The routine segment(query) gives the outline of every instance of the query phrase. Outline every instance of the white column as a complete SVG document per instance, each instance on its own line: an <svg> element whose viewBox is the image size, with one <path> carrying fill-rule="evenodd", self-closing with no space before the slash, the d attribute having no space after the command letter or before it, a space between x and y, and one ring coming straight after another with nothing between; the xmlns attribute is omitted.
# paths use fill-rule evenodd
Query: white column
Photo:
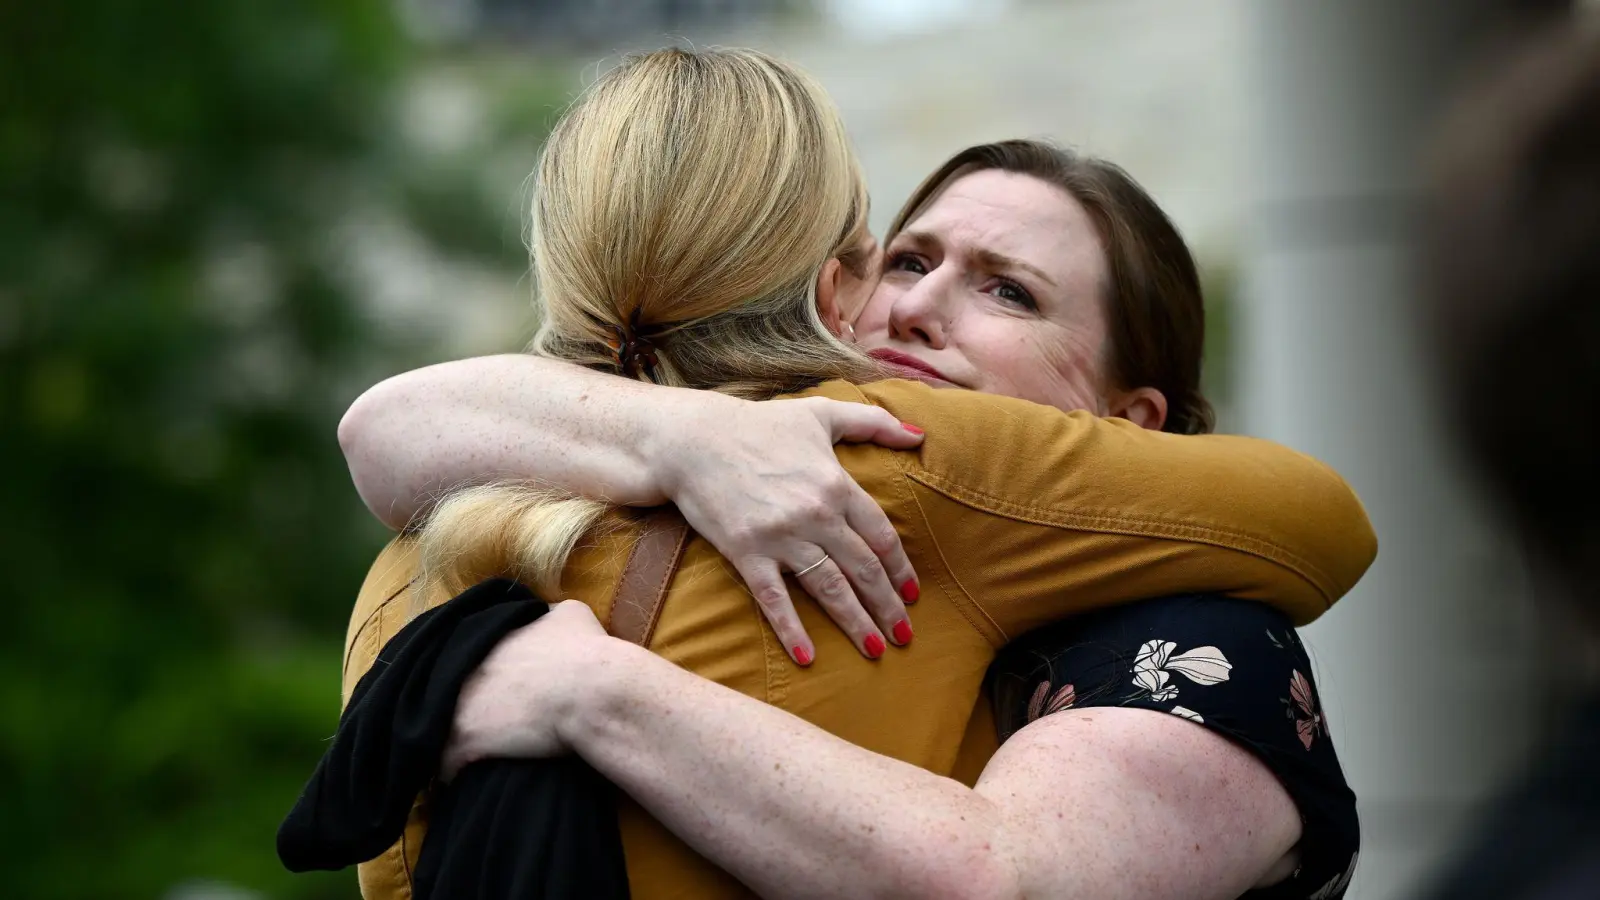
<svg viewBox="0 0 1600 900"><path fill-rule="evenodd" d="M1350 896L1370 900L1405 896L1457 833L1463 817L1523 757L1542 705L1536 634L1516 556L1479 511L1432 420L1408 321L1409 222L1417 151L1449 87L1484 35L1485 0L1251 0L1252 129L1241 324L1240 407L1245 430L1304 450L1335 466L1360 492L1380 536L1380 558L1359 589L1306 632L1334 739L1360 801L1364 834L1361 866Z"/></svg>

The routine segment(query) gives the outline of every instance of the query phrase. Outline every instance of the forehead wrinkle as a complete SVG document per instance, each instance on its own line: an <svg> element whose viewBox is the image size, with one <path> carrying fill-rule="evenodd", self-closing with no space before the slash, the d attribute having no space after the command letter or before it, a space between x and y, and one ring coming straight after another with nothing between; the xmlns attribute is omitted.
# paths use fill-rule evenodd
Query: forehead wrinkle
<svg viewBox="0 0 1600 900"><path fill-rule="evenodd" d="M968 256L981 267L993 269L1020 269L1030 273L1052 287L1058 286L1054 278L1038 267L1024 261L984 247L977 247L968 251Z"/></svg>
<svg viewBox="0 0 1600 900"><path fill-rule="evenodd" d="M1071 319L1094 317L1103 304L1110 276L1101 234L1089 212L1071 195L1047 183L1023 175L1020 183L1007 176L1004 184L981 188L972 181L996 174L992 172L976 172L953 181L894 238L896 242L903 238L919 249L941 248L948 253L954 250L970 261L972 252L986 250L1017 260L1035 259L1034 268L1057 273L1046 281L1061 294L1066 306L1060 313Z"/></svg>
<svg viewBox="0 0 1600 900"><path fill-rule="evenodd" d="M971 256L974 251L988 256L975 258L979 263L1007 262L1042 269L1037 263L1029 263L1024 258L1032 255L1044 259L1074 257L1080 224L1070 210L1056 207L1037 209L1014 198L990 199L962 192L961 184L928 207L901 234L920 244L959 244ZM1060 280L1046 276L1052 282Z"/></svg>

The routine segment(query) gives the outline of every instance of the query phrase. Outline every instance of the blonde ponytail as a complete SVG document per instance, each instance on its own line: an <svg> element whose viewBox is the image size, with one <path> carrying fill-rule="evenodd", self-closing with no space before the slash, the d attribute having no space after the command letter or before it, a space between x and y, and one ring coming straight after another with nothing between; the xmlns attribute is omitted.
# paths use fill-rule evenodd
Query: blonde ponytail
<svg viewBox="0 0 1600 900"><path fill-rule="evenodd" d="M837 111L818 83L788 64L751 50L668 50L632 57L599 79L554 128L541 159L532 207L531 248L541 322L529 352L613 372L616 329L648 329L656 354L653 381L758 399L798 391L835 377L864 382L880 375L874 362L830 333L816 308L815 287L821 268L831 258L847 256L865 234L866 188ZM525 484L498 484L461 489L440 502L419 535L425 577L455 590L492 576L513 576L553 599L560 597L560 575L572 551L610 517L608 505Z"/></svg>

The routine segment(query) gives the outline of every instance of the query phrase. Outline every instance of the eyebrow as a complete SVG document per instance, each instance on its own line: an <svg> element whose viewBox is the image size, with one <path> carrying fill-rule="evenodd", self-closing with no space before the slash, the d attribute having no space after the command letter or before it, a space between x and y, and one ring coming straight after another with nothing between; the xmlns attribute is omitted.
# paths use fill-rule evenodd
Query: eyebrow
<svg viewBox="0 0 1600 900"><path fill-rule="evenodd" d="M984 268L995 269L1019 269L1029 273L1051 287L1058 287L1055 280L1036 266L1011 256L985 248L977 248L967 252L968 257ZM941 244L937 237L926 232L914 231L904 231L896 237L903 237L919 247L935 246Z"/></svg>

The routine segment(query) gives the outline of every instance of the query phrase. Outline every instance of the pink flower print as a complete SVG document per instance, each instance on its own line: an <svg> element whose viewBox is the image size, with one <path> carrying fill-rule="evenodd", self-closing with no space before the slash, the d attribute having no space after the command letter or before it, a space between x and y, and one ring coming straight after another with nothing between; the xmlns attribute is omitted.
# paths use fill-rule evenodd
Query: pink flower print
<svg viewBox="0 0 1600 900"><path fill-rule="evenodd" d="M1323 729L1322 716L1317 710L1314 695L1309 681L1299 670L1294 670L1291 677L1290 690L1292 701L1295 708L1293 714L1298 735L1305 749L1310 749L1317 734Z"/></svg>
<svg viewBox="0 0 1600 900"><path fill-rule="evenodd" d="M1031 722L1041 717L1073 706L1076 700L1074 684L1065 684L1046 700L1050 685L1048 681L1040 683L1032 695L1028 708L1027 720Z"/></svg>

